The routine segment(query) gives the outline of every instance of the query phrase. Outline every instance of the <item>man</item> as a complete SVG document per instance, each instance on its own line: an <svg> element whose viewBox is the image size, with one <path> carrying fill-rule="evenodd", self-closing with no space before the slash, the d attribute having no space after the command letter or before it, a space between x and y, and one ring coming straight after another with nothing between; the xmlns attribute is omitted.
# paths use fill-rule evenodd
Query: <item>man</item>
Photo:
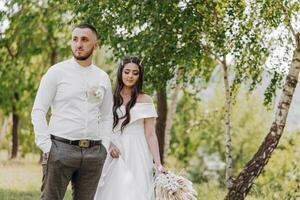
<svg viewBox="0 0 300 200"><path fill-rule="evenodd" d="M40 84L33 107L31 115L35 134L35 142L43 152L43 159L42 163L43 167L42 200L62 200L70 180L71 180L74 200L93 200L106 156L112 128L112 96L110 79L104 71L92 64L92 52L98 48L97 35L96 29L92 26L88 24L82 24L75 27L72 32L71 48L73 53L73 58L59 63L51 67L43 77ZM46 119L46 114L51 105L51 117L48 125Z"/></svg>

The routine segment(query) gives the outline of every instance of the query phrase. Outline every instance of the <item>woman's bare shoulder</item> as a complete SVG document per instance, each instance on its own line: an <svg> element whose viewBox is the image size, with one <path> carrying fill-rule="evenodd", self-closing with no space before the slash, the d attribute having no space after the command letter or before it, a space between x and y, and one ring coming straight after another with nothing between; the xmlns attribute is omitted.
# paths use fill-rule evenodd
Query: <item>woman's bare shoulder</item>
<svg viewBox="0 0 300 200"><path fill-rule="evenodd" d="M140 103L152 103L153 102L152 97L146 94L139 94L137 98L137 102Z"/></svg>

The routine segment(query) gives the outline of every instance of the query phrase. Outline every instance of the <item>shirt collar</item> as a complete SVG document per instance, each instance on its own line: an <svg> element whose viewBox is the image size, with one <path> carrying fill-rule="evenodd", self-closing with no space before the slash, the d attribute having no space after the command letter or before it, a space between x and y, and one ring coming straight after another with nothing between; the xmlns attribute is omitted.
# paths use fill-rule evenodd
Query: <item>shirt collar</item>
<svg viewBox="0 0 300 200"><path fill-rule="evenodd" d="M79 69L81 71L90 71L92 69L93 65L91 62L91 65L85 67L76 62L75 58L73 57L70 59L75 68Z"/></svg>

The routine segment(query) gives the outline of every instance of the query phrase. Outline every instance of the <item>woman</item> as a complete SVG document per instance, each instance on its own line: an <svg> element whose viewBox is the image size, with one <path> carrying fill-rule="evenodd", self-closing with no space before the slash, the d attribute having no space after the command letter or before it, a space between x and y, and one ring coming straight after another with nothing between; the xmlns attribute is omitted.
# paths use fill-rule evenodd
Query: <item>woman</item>
<svg viewBox="0 0 300 200"><path fill-rule="evenodd" d="M95 200L154 200L153 174L153 161L154 161L156 172L159 173L165 172L165 168L161 165L157 138L155 132L155 118L157 114L151 98L142 92L143 80L143 67L139 59L135 57L123 59L118 70L116 87L114 93L114 97L113 116L114 118L112 142L109 151L109 155L104 165L101 178L99 182L97 191L95 196Z"/></svg>

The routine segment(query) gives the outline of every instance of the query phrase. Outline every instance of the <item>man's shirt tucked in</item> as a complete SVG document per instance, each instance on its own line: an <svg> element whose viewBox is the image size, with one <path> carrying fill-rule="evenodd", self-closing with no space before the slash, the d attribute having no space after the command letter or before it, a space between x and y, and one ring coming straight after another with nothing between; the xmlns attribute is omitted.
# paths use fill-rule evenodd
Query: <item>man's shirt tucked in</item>
<svg viewBox="0 0 300 200"><path fill-rule="evenodd" d="M112 98L111 83L109 77L105 72L94 65L83 67L76 62L74 58L59 63L51 67L43 77L40 84L33 107L31 115L35 134L35 141L44 153L50 152L51 144L50 134L71 140L87 139L94 140L102 140L104 146L108 149L109 142L112 129ZM46 113L51 105L51 115L49 125L47 124Z"/></svg>

